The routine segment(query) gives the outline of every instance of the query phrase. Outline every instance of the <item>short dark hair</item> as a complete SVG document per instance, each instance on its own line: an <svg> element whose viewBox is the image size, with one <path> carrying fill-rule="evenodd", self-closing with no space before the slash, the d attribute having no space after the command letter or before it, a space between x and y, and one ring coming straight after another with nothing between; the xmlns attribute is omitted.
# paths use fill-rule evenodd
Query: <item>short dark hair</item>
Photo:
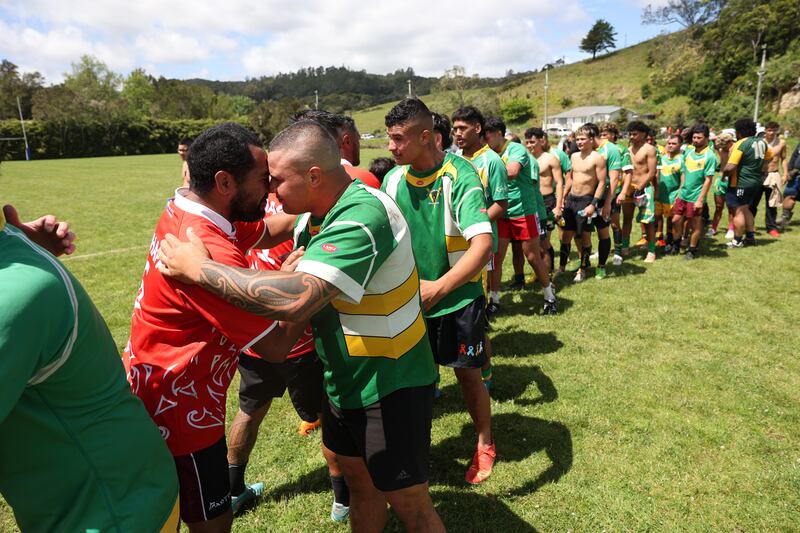
<svg viewBox="0 0 800 533"><path fill-rule="evenodd" d="M473 124L478 124L481 128L481 132L483 132L485 125L485 120L481 112L475 106L462 106L455 111L451 116L452 122L461 121Z"/></svg>
<svg viewBox="0 0 800 533"><path fill-rule="evenodd" d="M691 129L692 135L699 133L703 134L706 138L710 138L710 130L707 124L702 123L698 123L693 125Z"/></svg>
<svg viewBox="0 0 800 533"><path fill-rule="evenodd" d="M442 143L443 149L452 146L452 137L451 135L452 127L450 122L446 115L438 113L432 113L433 123L433 131L441 134L442 138Z"/></svg>
<svg viewBox="0 0 800 533"><path fill-rule="evenodd" d="M386 157L379 157L372 160L369 166L369 171L377 177L378 181L382 183L385 176L396 164L392 158Z"/></svg>
<svg viewBox="0 0 800 533"><path fill-rule="evenodd" d="M487 132L492 131L499 132L504 135L506 131L506 125L503 120L499 117L490 117L485 119L484 131Z"/></svg>
<svg viewBox="0 0 800 533"><path fill-rule="evenodd" d="M192 139L188 137L183 137L178 141L178 145L184 145L188 147L190 147L192 143Z"/></svg>
<svg viewBox="0 0 800 533"><path fill-rule="evenodd" d="M525 139L530 139L531 137L535 137L539 140L547 136L542 128L532 127L525 130L524 135Z"/></svg>
<svg viewBox="0 0 800 533"><path fill-rule="evenodd" d="M672 133L674 134L669 135L667 139L668 141L674 138L677 138L680 144L682 141L683 143L683 139L681 135L676 133Z"/></svg>
<svg viewBox="0 0 800 533"><path fill-rule="evenodd" d="M301 120L311 120L317 123L326 129L331 136L337 139L340 132L346 131L353 132L357 131L355 124L352 118L344 115L332 113L324 110L305 110L296 113L290 117L289 124L293 124Z"/></svg>
<svg viewBox="0 0 800 533"><path fill-rule="evenodd" d="M596 138L600 136L600 130L596 124L595 123L587 122L581 127L588 130L591 132L591 136Z"/></svg>
<svg viewBox="0 0 800 533"><path fill-rule="evenodd" d="M770 121L766 123L765 128L766 129L779 129L781 125L774 121Z"/></svg>
<svg viewBox="0 0 800 533"><path fill-rule="evenodd" d="M630 121L627 126L627 130L630 132L640 132L646 135L650 134L651 128L641 121Z"/></svg>
<svg viewBox="0 0 800 533"><path fill-rule="evenodd" d="M741 139L747 137L756 136L756 123L752 119L748 118L741 118L735 122L734 126L737 136L737 138Z"/></svg>
<svg viewBox="0 0 800 533"><path fill-rule="evenodd" d="M406 123L414 119L425 118L431 119L432 114L428 107L418 98L411 97L407 97L394 106L385 116L385 127L390 127Z"/></svg>
<svg viewBox="0 0 800 533"><path fill-rule="evenodd" d="M239 183L255 164L255 160L250 149L252 145L263 149L263 145L256 134L241 125L229 122L211 127L200 134L193 142L187 159L190 176L190 189L197 194L203 194L212 190L215 184L215 174L220 171L228 171Z"/></svg>

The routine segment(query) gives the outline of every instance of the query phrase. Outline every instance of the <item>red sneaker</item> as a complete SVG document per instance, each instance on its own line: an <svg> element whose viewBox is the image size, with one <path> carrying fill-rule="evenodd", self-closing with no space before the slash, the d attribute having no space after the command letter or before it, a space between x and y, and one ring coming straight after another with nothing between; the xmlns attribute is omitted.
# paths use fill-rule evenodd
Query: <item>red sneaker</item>
<svg viewBox="0 0 800 533"><path fill-rule="evenodd" d="M773 237L776 238L780 237L780 233L777 230L773 229L769 231L768 234Z"/></svg>
<svg viewBox="0 0 800 533"><path fill-rule="evenodd" d="M465 480L471 484L478 484L488 478L491 474L496 455L496 448L494 442L490 446L477 448L473 458L472 463L466 473Z"/></svg>
<svg viewBox="0 0 800 533"><path fill-rule="evenodd" d="M656 246L660 248L664 248L666 246L666 242L664 239L661 239L657 240Z"/></svg>

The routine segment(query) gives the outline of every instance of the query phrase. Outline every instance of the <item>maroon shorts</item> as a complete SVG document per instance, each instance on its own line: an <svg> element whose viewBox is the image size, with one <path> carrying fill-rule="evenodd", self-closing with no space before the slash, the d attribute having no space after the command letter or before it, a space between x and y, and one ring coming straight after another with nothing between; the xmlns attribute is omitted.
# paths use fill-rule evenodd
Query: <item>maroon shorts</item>
<svg viewBox="0 0 800 533"><path fill-rule="evenodd" d="M538 217L534 214L522 217L510 219L503 218L497 219L498 233L498 237L501 239L516 241L526 241L540 236Z"/></svg>
<svg viewBox="0 0 800 533"><path fill-rule="evenodd" d="M179 493L180 515L182 520L187 523L204 522L218 517L231 509L231 497L228 473L227 450L225 438L224 437L209 447L186 455L174 457L179 483Z"/></svg>
<svg viewBox="0 0 800 533"><path fill-rule="evenodd" d="M687 218L693 218L701 215L701 211L696 210L695 207L694 202L690 202L678 197L675 201L673 205L673 215L683 216Z"/></svg>

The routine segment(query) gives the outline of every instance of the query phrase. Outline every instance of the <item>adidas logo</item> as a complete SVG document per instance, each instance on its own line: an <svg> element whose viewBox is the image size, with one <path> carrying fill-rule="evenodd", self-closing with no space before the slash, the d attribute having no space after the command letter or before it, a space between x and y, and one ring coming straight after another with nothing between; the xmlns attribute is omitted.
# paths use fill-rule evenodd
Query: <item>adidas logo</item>
<svg viewBox="0 0 800 533"><path fill-rule="evenodd" d="M396 480L397 481L401 480L408 479L411 477L405 470L401 470L399 474L397 475Z"/></svg>

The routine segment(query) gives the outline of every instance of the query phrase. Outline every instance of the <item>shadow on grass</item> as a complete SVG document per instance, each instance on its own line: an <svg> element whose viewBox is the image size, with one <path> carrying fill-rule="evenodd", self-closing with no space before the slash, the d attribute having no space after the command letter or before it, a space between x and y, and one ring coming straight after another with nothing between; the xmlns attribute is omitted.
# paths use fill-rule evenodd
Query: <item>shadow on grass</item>
<svg viewBox="0 0 800 533"><path fill-rule="evenodd" d="M528 288L522 291L505 291L501 293L501 310L498 315L499 317L543 315L543 310L544 298L538 286L536 291ZM563 297L556 292L557 300L558 314L561 314L571 308L573 304L572 300ZM517 302L514 301L514 295L521 295L521 301ZM561 285L556 285L557 290Z"/></svg>
<svg viewBox="0 0 800 533"><path fill-rule="evenodd" d="M470 492L445 490L437 491L433 494L434 505L448 530L461 532L500 531L527 533L536 533L538 530L516 515L508 506L493 495L483 495Z"/></svg>
<svg viewBox="0 0 800 533"><path fill-rule="evenodd" d="M267 487L264 494L261 499L246 506L244 509L249 510L257 506L259 501L264 500L268 500L276 502L287 499L299 494L306 494L331 492L331 483L328 469L321 454L320 459L321 465L317 468L304 474L296 479L275 487L270 487L268 479L266 482Z"/></svg>
<svg viewBox="0 0 800 533"><path fill-rule="evenodd" d="M558 482L571 468L573 463L573 450L571 434L568 428L561 423L523 415L516 413L504 413L492 417L493 433L496 437L497 447L497 464L523 461L537 453L544 452L549 458L551 465L537 474L531 472L530 479L516 486L504 486L501 491L512 496L523 496L534 492L546 484ZM465 487L463 464L458 459L468 463L473 456L475 439L474 428L470 422L464 425L459 436L449 437L432 448L431 484ZM486 483L491 485L491 477Z"/></svg>
<svg viewBox="0 0 800 533"><path fill-rule="evenodd" d="M531 333L527 331L515 329L498 329L491 332L492 346L493 352L498 355L520 354L531 355L544 355L556 352L565 345L557 338L554 332Z"/></svg>

